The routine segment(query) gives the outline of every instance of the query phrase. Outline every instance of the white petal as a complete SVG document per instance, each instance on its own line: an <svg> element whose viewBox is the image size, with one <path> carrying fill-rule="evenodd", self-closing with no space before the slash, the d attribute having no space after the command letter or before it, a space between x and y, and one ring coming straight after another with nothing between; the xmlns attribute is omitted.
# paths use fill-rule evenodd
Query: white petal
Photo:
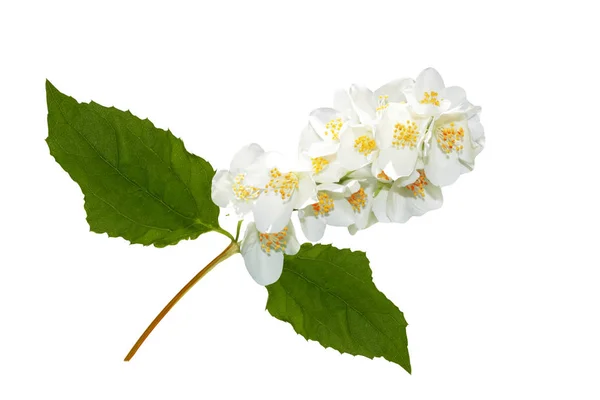
<svg viewBox="0 0 600 400"><path fill-rule="evenodd" d="M409 201L409 208L411 215L416 216L420 216L431 210L439 209L443 203L442 189L430 183L424 188L425 193L425 197L415 196Z"/></svg>
<svg viewBox="0 0 600 400"><path fill-rule="evenodd" d="M337 160L331 162L319 173L314 175L314 180L319 183L323 183L336 182L340 180L348 171L347 169L340 165L340 164Z"/></svg>
<svg viewBox="0 0 600 400"><path fill-rule="evenodd" d="M420 176L419 172L416 169L412 174L407 177L400 178L396 180L395 179L394 185L398 187L403 187L411 184L415 182Z"/></svg>
<svg viewBox="0 0 600 400"><path fill-rule="evenodd" d="M311 147L315 143L322 142L321 138L310 124L306 124L308 125L302 130L300 138L299 151L301 153L307 152Z"/></svg>
<svg viewBox="0 0 600 400"><path fill-rule="evenodd" d="M370 163L373 157L374 150L370 153L366 155L360 152L355 146L357 138L365 137L369 140L374 140L374 136L372 130L369 126L358 126L347 129L341 137L340 142L338 158L343 167L349 170L356 170Z"/></svg>
<svg viewBox="0 0 600 400"><path fill-rule="evenodd" d="M325 218L328 225L335 226L347 227L355 222L354 214L353 210L351 206L345 198L337 200L334 200L334 206L333 210L326 214Z"/></svg>
<svg viewBox="0 0 600 400"><path fill-rule="evenodd" d="M253 211L257 229L261 232L267 232L272 233L282 231L289 221L293 210L293 204L289 199L283 200L279 194L273 193L263 193L257 200L254 206Z"/></svg>
<svg viewBox="0 0 600 400"><path fill-rule="evenodd" d="M455 124L457 128L463 127L464 133L464 137L462 142L463 148L458 154L458 157L461 162L471 170L474 168L474 164L475 158L478 153L471 136L469 125L467 121L462 121Z"/></svg>
<svg viewBox="0 0 600 400"><path fill-rule="evenodd" d="M365 205L358 211L354 210L355 218L355 227L360 230L365 229L369 224L370 217L372 214L373 198L373 194L374 186L368 186L364 188L364 192L366 193L367 197Z"/></svg>
<svg viewBox="0 0 600 400"><path fill-rule="evenodd" d="M454 86L443 89L440 95L443 100L443 109L448 111L460 109L466 105L466 93L462 87Z"/></svg>
<svg viewBox="0 0 600 400"><path fill-rule="evenodd" d="M320 142L313 143L307 151L307 155L313 158L326 156L331 155L337 152L339 148L339 142L319 141Z"/></svg>
<svg viewBox="0 0 600 400"><path fill-rule="evenodd" d="M348 176L349 178L362 180L367 179L374 179L374 176L372 172L372 166L368 165L354 171L350 174Z"/></svg>
<svg viewBox="0 0 600 400"><path fill-rule="evenodd" d="M309 122L317 134L324 140L331 140L331 134L326 134L326 130L325 126L332 120L337 118L341 118L341 113L336 110L332 108L320 108L313 111L309 116Z"/></svg>
<svg viewBox="0 0 600 400"><path fill-rule="evenodd" d="M378 221L384 223L391 222L387 214L387 203L389 192L389 188L382 188L377 195L373 200L372 210L374 214Z"/></svg>
<svg viewBox="0 0 600 400"><path fill-rule="evenodd" d="M305 207L306 205L314 203L316 200L316 185L314 181L310 175L301 173L297 173L299 180L298 189L294 191L292 198L293 209L299 209Z"/></svg>
<svg viewBox="0 0 600 400"><path fill-rule="evenodd" d="M390 103L395 102L395 103L406 102L406 97L404 91L408 88L414 86L414 80L410 78L402 78L390 82L381 87L375 91L375 98L377 99L381 96L388 96L388 100Z"/></svg>
<svg viewBox="0 0 600 400"><path fill-rule="evenodd" d="M394 180L404 177L408 177L415 172L418 156L418 152L417 148L412 148L407 147L403 148L389 148L380 151L378 159L377 158L378 167L382 169L388 177Z"/></svg>
<svg viewBox="0 0 600 400"><path fill-rule="evenodd" d="M427 68L420 73L416 80L414 88L414 92L417 99L419 102L423 97L425 92L429 92L434 91L440 94L445 87L443 80L440 74L433 68Z"/></svg>
<svg viewBox="0 0 600 400"><path fill-rule="evenodd" d="M350 87L349 93L355 108L355 110L361 122L365 123L375 119L375 110L377 106L377 102L373 93L371 90L364 86L355 84Z"/></svg>
<svg viewBox="0 0 600 400"><path fill-rule="evenodd" d="M475 155L479 154L483 148L485 144L485 138L483 125L481 124L478 113L468 118L468 126L471 138L472 144L475 150Z"/></svg>
<svg viewBox="0 0 600 400"><path fill-rule="evenodd" d="M229 206L232 201L235 197L232 189L233 179L229 171L225 170L218 170L212 180L211 197L214 203L220 207L225 207Z"/></svg>
<svg viewBox="0 0 600 400"><path fill-rule="evenodd" d="M265 286L273 283L277 281L281 275L283 267L283 253L272 251L268 254L261 249L257 230L254 223L250 223L247 228L244 239L242 243L241 251L247 270L255 281L261 285Z"/></svg>
<svg viewBox="0 0 600 400"><path fill-rule="evenodd" d="M409 220L412 216L410 208L409 209L407 189L403 188L393 187L390 191L388 195L387 206L387 214L391 221L394 222L403 223ZM409 196L413 196L411 191Z"/></svg>
<svg viewBox="0 0 600 400"><path fill-rule="evenodd" d="M236 175L243 172L262 155L264 151L260 145L253 143L246 146L239 150L234 156L231 163L230 168L231 173L235 176Z"/></svg>
<svg viewBox="0 0 600 400"><path fill-rule="evenodd" d="M285 254L289 255L293 255L297 253L298 252L300 248L300 244L297 239L292 221L291 220L288 224L288 230L286 238L287 243L286 246L285 250Z"/></svg>
<svg viewBox="0 0 600 400"><path fill-rule="evenodd" d="M336 110L340 111L344 119L352 121L359 121L358 116L353 107L349 94L344 90L337 90L334 95L333 105Z"/></svg>
<svg viewBox="0 0 600 400"><path fill-rule="evenodd" d="M323 237L326 226L325 220L321 217L315 215L313 210L311 206L309 206L304 209L298 211L298 216L301 224L301 228L303 232L307 239L313 242L319 241Z"/></svg>
<svg viewBox="0 0 600 400"><path fill-rule="evenodd" d="M452 184L457 180L461 173L461 168L457 153L454 150L447 154L443 151L437 142L435 137L432 136L430 150L425 162L425 166L424 170L427 177L435 186L444 186Z"/></svg>
<svg viewBox="0 0 600 400"><path fill-rule="evenodd" d="M326 191L335 194L341 195L340 197L345 197L349 196L353 193L360 189L360 183L356 180L351 180L343 184L331 183L324 183L317 186L317 190L321 192Z"/></svg>

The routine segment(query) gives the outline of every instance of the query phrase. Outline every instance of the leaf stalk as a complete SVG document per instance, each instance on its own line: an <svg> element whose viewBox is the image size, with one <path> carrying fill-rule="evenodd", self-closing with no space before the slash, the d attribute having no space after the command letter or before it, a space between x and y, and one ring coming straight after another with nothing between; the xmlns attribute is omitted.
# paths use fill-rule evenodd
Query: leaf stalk
<svg viewBox="0 0 600 400"><path fill-rule="evenodd" d="M160 322L182 297L201 279L218 264L240 251L238 241L232 241L227 248L208 264L191 279L172 299L154 319L138 339L124 359L124 361L130 361L147 338Z"/></svg>

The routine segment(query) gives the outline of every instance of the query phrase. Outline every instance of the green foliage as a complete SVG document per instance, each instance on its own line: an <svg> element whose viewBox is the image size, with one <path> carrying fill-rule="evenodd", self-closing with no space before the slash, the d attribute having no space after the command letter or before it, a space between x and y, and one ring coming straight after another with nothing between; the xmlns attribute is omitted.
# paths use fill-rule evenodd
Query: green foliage
<svg viewBox="0 0 600 400"><path fill-rule="evenodd" d="M407 345L406 328L407 324L401 311L376 288L373 282L368 260L364 252L356 252L346 249L341 250L329 245L318 245L304 244L296 255L285 257L284 268L281 278L275 283L267 287L269 295L266 309L275 317L290 323L296 331L307 339L315 340L325 347L331 347L341 352L369 357L381 357L398 364L410 373L411 369Z"/></svg>
<svg viewBox="0 0 600 400"><path fill-rule="evenodd" d="M208 162L188 152L181 141L170 132L156 128L149 120L141 120L130 113L102 106L96 103L80 103L58 91L48 80L46 84L49 133L47 143L54 158L80 187L84 195L88 222L92 231L107 234L112 237L122 237L133 243L162 247L174 244L184 239L196 239L200 234L210 231L218 231L230 237L218 224L219 208L210 200L211 181L215 171Z"/></svg>

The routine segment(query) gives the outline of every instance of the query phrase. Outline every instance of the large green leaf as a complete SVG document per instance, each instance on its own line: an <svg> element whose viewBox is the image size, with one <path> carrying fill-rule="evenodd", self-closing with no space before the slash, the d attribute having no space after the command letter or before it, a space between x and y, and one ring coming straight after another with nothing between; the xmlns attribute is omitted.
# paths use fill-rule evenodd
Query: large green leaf
<svg viewBox="0 0 600 400"><path fill-rule="evenodd" d="M368 260L364 252L352 251L348 249L338 249L330 245L318 245L304 244L295 256L285 256L284 268L281 278L274 284L267 286L269 295L266 309L275 317L290 323L296 331L307 339L315 340L325 347L331 347L341 352L369 357L383 357L398 364L410 373L411 369L407 343L406 328L407 324L401 311L376 288L372 280L372 275Z"/></svg>
<svg viewBox="0 0 600 400"><path fill-rule="evenodd" d="M174 244L183 239L193 239L208 231L217 231L229 235L220 228L218 222L219 208L210 200L211 181L215 171L208 162L186 151L182 141L166 131L157 128L148 120L141 120L130 113L102 106L96 103L80 103L58 91L48 80L46 84L49 134L47 140L51 153L57 161L79 185L84 193L87 219L92 231L126 239L133 243L161 247Z"/></svg>

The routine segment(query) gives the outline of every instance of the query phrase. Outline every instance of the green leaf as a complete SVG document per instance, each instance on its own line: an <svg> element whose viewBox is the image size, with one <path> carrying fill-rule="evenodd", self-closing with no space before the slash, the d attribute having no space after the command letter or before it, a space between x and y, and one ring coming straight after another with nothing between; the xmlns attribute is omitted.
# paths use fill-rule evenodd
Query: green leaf
<svg viewBox="0 0 600 400"><path fill-rule="evenodd" d="M211 183L214 171L208 162L186 151L182 141L174 136L171 132L156 128L148 119L141 120L130 113L102 106L96 103L79 103L72 98L59 92L50 82L46 81L49 132L47 143L54 158L80 187L84 195L88 222L92 231L107 234L112 237L122 237L133 243L162 247L174 244L183 239L196 239L200 234L210 231L217 231L232 237L220 228L218 222L219 208L211 201Z"/></svg>
<svg viewBox="0 0 600 400"><path fill-rule="evenodd" d="M398 364L410 373L411 369L407 343L406 328L407 324L401 311L376 288L372 280L372 275L368 260L364 252L336 248L330 245L313 245L306 243L295 256L285 256L283 274L277 282L267 287L269 295L266 308L275 317L292 325L295 331L307 339L315 340L325 347L331 347L343 353L362 355L369 358L381 357Z"/></svg>

